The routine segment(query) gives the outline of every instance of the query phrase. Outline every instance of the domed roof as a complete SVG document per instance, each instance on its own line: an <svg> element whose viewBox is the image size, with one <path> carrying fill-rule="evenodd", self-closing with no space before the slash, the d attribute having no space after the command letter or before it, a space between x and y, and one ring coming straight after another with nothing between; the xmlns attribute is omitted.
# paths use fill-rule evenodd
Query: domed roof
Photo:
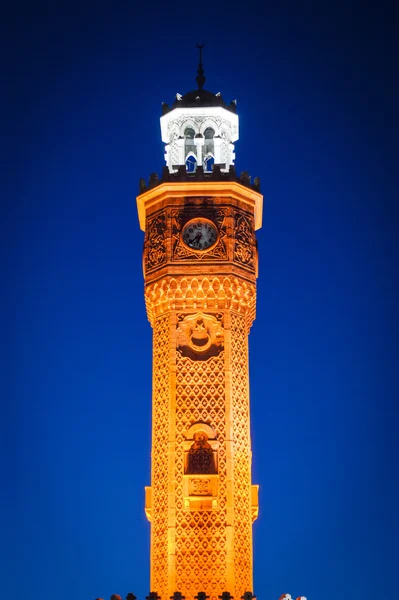
<svg viewBox="0 0 399 600"><path fill-rule="evenodd" d="M234 101L227 105L223 99L220 93L215 94L207 90L201 89L197 89L187 93L182 96L176 94L176 99L173 103L172 108L182 107L204 107L221 106L236 113L236 105Z"/></svg>

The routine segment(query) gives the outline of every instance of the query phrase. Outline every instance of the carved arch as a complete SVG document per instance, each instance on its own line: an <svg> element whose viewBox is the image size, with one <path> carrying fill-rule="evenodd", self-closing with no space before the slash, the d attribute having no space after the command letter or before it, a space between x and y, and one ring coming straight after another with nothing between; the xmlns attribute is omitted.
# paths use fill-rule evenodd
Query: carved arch
<svg viewBox="0 0 399 600"><path fill-rule="evenodd" d="M187 475L216 475L218 472L218 442L215 438L216 436L215 432L211 426L203 422L196 422L187 430L186 439L184 443L184 473Z"/></svg>
<svg viewBox="0 0 399 600"><path fill-rule="evenodd" d="M188 119L183 121L179 126L176 123L176 127L179 127L179 134L180 136L184 137L184 133L186 129L193 129L195 134L199 133L199 129L198 124L196 124L194 120L193 120L189 118Z"/></svg>
<svg viewBox="0 0 399 600"><path fill-rule="evenodd" d="M214 134L215 136L219 135L220 131L220 127L216 121L210 118L206 118L201 124L200 129L199 127L199 131L203 136L206 129L209 128L213 129L215 133Z"/></svg>
<svg viewBox="0 0 399 600"><path fill-rule="evenodd" d="M201 431L205 432L207 434L208 438L212 440L216 438L216 434L213 428L208 424L204 422L197 422L193 424L192 424L186 433L186 440L190 440L194 439L194 434Z"/></svg>

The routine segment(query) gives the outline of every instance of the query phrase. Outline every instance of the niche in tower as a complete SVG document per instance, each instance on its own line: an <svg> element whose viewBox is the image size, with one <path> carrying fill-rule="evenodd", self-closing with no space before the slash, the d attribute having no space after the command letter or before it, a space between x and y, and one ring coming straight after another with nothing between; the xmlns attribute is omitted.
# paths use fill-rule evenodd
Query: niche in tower
<svg viewBox="0 0 399 600"><path fill-rule="evenodd" d="M184 444L184 501L186 510L212 510L217 508L218 486L218 442L214 431L211 426L206 423L198 422L192 425L187 432Z"/></svg>

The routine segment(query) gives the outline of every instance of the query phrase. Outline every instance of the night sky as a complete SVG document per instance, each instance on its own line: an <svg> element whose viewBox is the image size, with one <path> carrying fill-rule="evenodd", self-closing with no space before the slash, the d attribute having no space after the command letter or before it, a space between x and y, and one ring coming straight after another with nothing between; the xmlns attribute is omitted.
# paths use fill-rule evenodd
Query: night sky
<svg viewBox="0 0 399 600"><path fill-rule="evenodd" d="M373 12L362 3L243 3L117 2L32 4L2 15L2 95L1 193L3 262L2 293L3 315L4 417L1 527L4 551L1 563L0 598L18 600L92 600L132 591L142 600L149 591L149 525L144 516L144 486L150 484L152 330L146 318L143 296L142 257L143 234L139 228L135 202L139 179L161 171L164 163L159 123L161 104L196 87L197 41L204 41L205 88L237 101L241 138L236 144L236 169L260 177L264 197L263 226L258 232L259 266L257 318L249 335L253 482L260 484L260 515L254 526L254 591L260 600L277 600L284 591L313 600L393 598L398 592L398 351L397 287L398 163L398 19L392 4L379 3Z"/></svg>

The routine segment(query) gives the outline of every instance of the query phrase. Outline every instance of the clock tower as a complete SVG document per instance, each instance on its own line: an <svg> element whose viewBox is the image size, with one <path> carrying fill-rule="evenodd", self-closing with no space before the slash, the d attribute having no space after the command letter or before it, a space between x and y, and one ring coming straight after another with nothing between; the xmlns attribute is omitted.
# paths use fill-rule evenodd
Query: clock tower
<svg viewBox="0 0 399 600"><path fill-rule="evenodd" d="M171 106L163 104L161 122L166 164L160 177L151 174L148 186L142 179L137 203L140 225L145 234L143 261L146 309L153 331L152 430L151 486L145 489L145 512L151 524L151 589L163 600L168 600L176 591L191 600L201 592L215 600L227 591L237 600L253 589L252 524L258 513L258 486L252 484L248 366L248 333L255 317L257 262L255 231L262 225L262 199L257 178L253 184L247 174L236 175L234 145L238 138L239 125L235 102L227 104L219 93L215 94L204 89L205 78L200 56L196 90L177 97Z"/></svg>

